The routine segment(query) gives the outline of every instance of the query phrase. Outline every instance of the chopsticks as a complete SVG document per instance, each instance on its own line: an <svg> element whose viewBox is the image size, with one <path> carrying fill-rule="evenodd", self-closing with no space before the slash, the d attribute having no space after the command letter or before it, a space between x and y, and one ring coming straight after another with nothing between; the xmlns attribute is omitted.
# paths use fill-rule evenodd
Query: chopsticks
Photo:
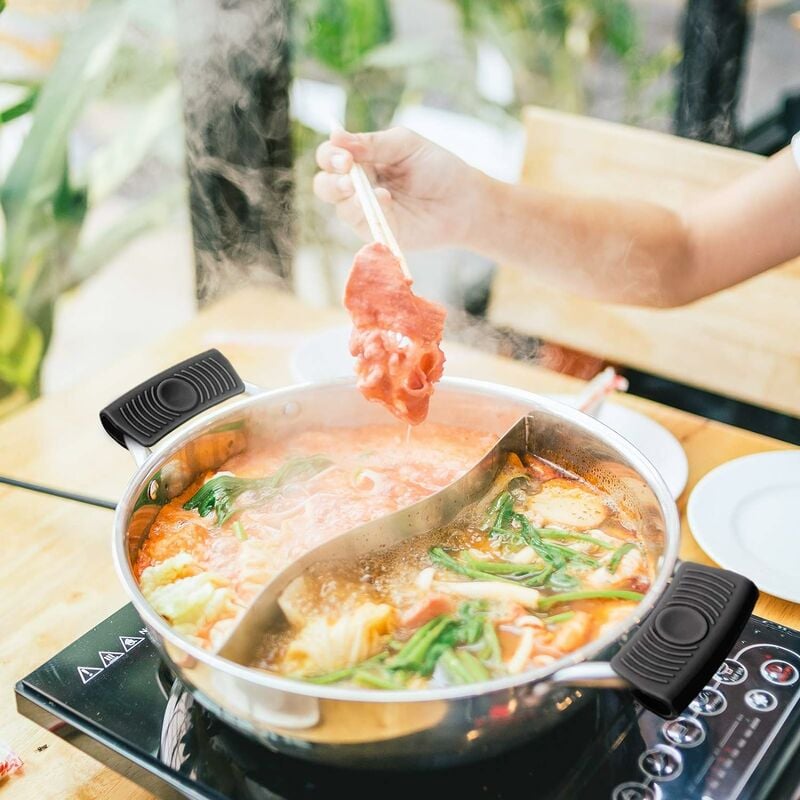
<svg viewBox="0 0 800 800"><path fill-rule="evenodd" d="M605 398L614 391L626 391L628 387L628 380L617 373L613 367L609 366L595 376L592 380L588 382L579 394L575 396L571 405L580 410L590 414L596 411Z"/></svg>
<svg viewBox="0 0 800 800"><path fill-rule="evenodd" d="M406 278L410 280L413 279L401 250L384 214L370 181L362 167L354 162L350 172L356 196L359 202L371 233L374 240L386 246L396 257Z"/></svg>

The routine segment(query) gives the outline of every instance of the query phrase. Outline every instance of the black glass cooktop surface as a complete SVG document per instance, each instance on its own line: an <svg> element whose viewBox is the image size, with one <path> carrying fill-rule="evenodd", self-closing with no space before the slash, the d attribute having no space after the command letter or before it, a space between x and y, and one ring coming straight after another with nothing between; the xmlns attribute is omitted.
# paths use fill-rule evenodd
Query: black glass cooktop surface
<svg viewBox="0 0 800 800"><path fill-rule="evenodd" d="M800 759L793 758L800 744L800 633L753 616L727 661L681 717L667 723L635 705L626 693L603 691L559 727L519 749L473 765L443 770L369 773L318 766L275 753L241 735L204 710L162 664L133 607L127 605L17 684L18 710L160 797L245 800L293 800L297 798L407 798L412 797L507 798L534 797L540 800L780 800L800 798Z"/></svg>

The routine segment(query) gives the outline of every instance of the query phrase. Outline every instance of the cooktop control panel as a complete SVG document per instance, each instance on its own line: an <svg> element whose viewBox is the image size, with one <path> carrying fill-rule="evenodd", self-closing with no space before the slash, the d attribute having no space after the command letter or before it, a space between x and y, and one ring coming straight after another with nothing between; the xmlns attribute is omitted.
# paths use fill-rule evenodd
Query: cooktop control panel
<svg viewBox="0 0 800 800"><path fill-rule="evenodd" d="M640 718L640 730L646 746L637 761L637 770L612 789L611 800L726 800L763 796L770 773L778 774L781 746L800 736L797 714L800 709L800 637L796 632L752 617L741 641L682 715L673 720L665 721L645 711ZM757 780L761 789L755 793L751 786ZM793 748L785 746L781 749L788 754Z"/></svg>

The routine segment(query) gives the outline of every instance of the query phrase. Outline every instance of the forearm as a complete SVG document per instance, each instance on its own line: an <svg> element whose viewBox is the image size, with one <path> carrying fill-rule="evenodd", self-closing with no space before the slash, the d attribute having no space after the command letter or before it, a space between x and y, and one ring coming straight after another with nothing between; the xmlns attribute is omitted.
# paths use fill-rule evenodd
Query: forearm
<svg viewBox="0 0 800 800"><path fill-rule="evenodd" d="M563 195L507 184L481 176L476 193L475 214L466 233L466 246L499 261L531 269L541 280L579 294L607 301L652 306L676 305L693 299L693 277L697 272L689 232L683 219L671 210L650 203Z"/></svg>
<svg viewBox="0 0 800 800"><path fill-rule="evenodd" d="M475 175L469 195L469 222L462 243L494 259L529 268L544 281L576 293L607 301L652 306L677 306L737 284L800 254L800 174L788 147L762 165L678 213L653 203L563 195L497 182L483 175Z"/></svg>

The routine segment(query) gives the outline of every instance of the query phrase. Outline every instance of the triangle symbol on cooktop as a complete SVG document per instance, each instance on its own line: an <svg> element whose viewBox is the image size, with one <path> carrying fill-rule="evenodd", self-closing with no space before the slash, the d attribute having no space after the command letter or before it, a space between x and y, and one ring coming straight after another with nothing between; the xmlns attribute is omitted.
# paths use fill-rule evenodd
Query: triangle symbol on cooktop
<svg viewBox="0 0 800 800"><path fill-rule="evenodd" d="M77 670L83 684L86 684L98 674L103 671L104 667L88 667L78 666Z"/></svg>
<svg viewBox="0 0 800 800"><path fill-rule="evenodd" d="M128 652L135 647L140 644L144 641L144 637L138 636L118 636L119 639L123 647L125 652Z"/></svg>
<svg viewBox="0 0 800 800"><path fill-rule="evenodd" d="M108 666L113 663L124 655L123 653L115 651L99 651L99 656L104 666Z"/></svg>

